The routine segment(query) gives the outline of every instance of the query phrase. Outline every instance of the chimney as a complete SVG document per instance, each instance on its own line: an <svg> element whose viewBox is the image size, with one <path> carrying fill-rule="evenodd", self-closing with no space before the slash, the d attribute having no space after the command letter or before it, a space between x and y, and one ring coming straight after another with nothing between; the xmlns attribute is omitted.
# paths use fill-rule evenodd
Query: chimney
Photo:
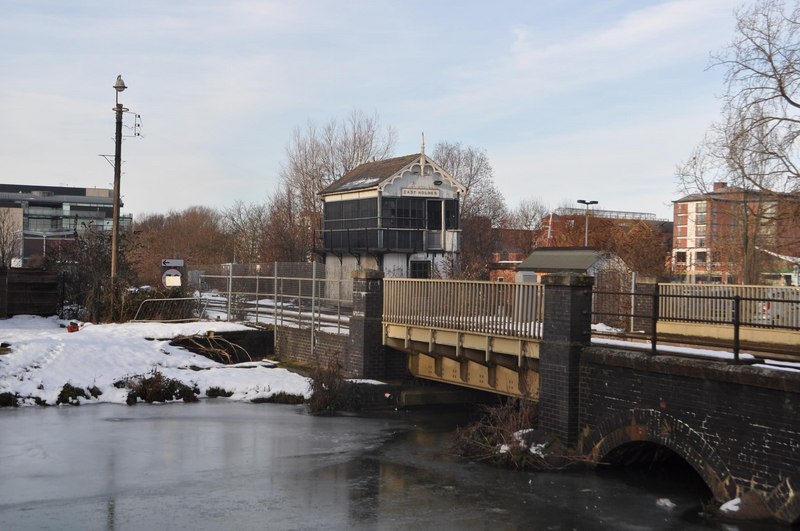
<svg viewBox="0 0 800 531"><path fill-rule="evenodd" d="M714 182L713 185L713 191L717 191L723 189L727 187L727 183L725 182Z"/></svg>

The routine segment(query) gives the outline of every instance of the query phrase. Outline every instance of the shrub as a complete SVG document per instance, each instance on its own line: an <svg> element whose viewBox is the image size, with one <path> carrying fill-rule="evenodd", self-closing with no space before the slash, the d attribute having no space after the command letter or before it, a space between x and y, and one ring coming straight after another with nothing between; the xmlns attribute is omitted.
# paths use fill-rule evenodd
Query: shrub
<svg viewBox="0 0 800 531"><path fill-rule="evenodd" d="M289 404L301 404L305 402L305 399L302 395L292 394L284 392L279 392L267 397L256 398L250 401L253 403L266 403Z"/></svg>
<svg viewBox="0 0 800 531"><path fill-rule="evenodd" d="M185 402L198 402L199 389L190 387L177 380L165 377L160 371L154 370L149 377L146 377L139 380L130 380L128 384L130 388L126 401L128 405L134 405L140 399L148 403L157 402L165 402L179 399Z"/></svg>
<svg viewBox="0 0 800 531"><path fill-rule="evenodd" d="M2 392L4 393L0 393L0 407L18 407L18 399L14 393L6 392Z"/></svg>
<svg viewBox="0 0 800 531"><path fill-rule="evenodd" d="M68 404L77 406L80 405L79 396L88 399L89 397L84 389L73 386L67 382L62 388L56 401L56 405L63 404Z"/></svg>
<svg viewBox="0 0 800 531"><path fill-rule="evenodd" d="M206 395L208 398L227 397L233 396L233 392L227 391L225 389L218 387L211 387L206 390Z"/></svg>
<svg viewBox="0 0 800 531"><path fill-rule="evenodd" d="M311 372L310 376L312 380L311 387L312 396L309 400L309 408L312 413L319 414L332 414L337 411L359 411L361 403L359 389L355 384L346 381L342 373L342 368L335 354L327 363L316 365Z"/></svg>
<svg viewBox="0 0 800 531"><path fill-rule="evenodd" d="M457 431L454 449L461 456L477 461L486 461L499 466L521 469L548 469L553 468L544 453L544 449L550 445L550 441L533 441L535 433L532 429L538 422L538 410L536 402L528 400L510 399L499 405L482 407L481 417L466 427Z"/></svg>

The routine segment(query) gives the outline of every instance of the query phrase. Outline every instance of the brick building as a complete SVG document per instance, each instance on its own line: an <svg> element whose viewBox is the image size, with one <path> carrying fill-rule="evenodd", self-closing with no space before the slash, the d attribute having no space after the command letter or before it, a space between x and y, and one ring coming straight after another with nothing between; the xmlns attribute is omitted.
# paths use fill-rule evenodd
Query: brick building
<svg viewBox="0 0 800 531"><path fill-rule="evenodd" d="M672 259L673 275L689 282L740 283L752 284L771 283L786 283L782 273L792 274L785 262L775 258L779 255L800 256L800 204L797 197L744 189L717 181L710 192L691 194L674 201L674 229Z"/></svg>

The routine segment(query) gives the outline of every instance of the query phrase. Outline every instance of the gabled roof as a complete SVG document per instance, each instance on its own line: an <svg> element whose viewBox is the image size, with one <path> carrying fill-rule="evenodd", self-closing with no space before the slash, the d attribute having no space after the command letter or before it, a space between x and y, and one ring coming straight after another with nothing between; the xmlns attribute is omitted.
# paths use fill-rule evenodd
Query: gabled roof
<svg viewBox="0 0 800 531"><path fill-rule="evenodd" d="M517 271L533 271L542 273L571 272L585 273L590 267L603 257L605 253L591 248L540 248L533 251L522 263L517 266Z"/></svg>
<svg viewBox="0 0 800 531"><path fill-rule="evenodd" d="M345 192L376 187L384 181L395 175L405 167L414 162L420 160L420 154L413 154L404 156L361 164L321 191L319 195L324 195L332 193Z"/></svg>

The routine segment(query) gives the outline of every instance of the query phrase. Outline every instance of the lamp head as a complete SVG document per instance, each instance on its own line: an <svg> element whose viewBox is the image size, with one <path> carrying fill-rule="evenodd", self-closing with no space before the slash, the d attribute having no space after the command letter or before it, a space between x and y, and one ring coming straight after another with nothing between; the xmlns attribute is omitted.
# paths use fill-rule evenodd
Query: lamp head
<svg viewBox="0 0 800 531"><path fill-rule="evenodd" d="M116 81L113 87L118 93L123 91L127 88L121 76L122 75L118 75L116 79Z"/></svg>

